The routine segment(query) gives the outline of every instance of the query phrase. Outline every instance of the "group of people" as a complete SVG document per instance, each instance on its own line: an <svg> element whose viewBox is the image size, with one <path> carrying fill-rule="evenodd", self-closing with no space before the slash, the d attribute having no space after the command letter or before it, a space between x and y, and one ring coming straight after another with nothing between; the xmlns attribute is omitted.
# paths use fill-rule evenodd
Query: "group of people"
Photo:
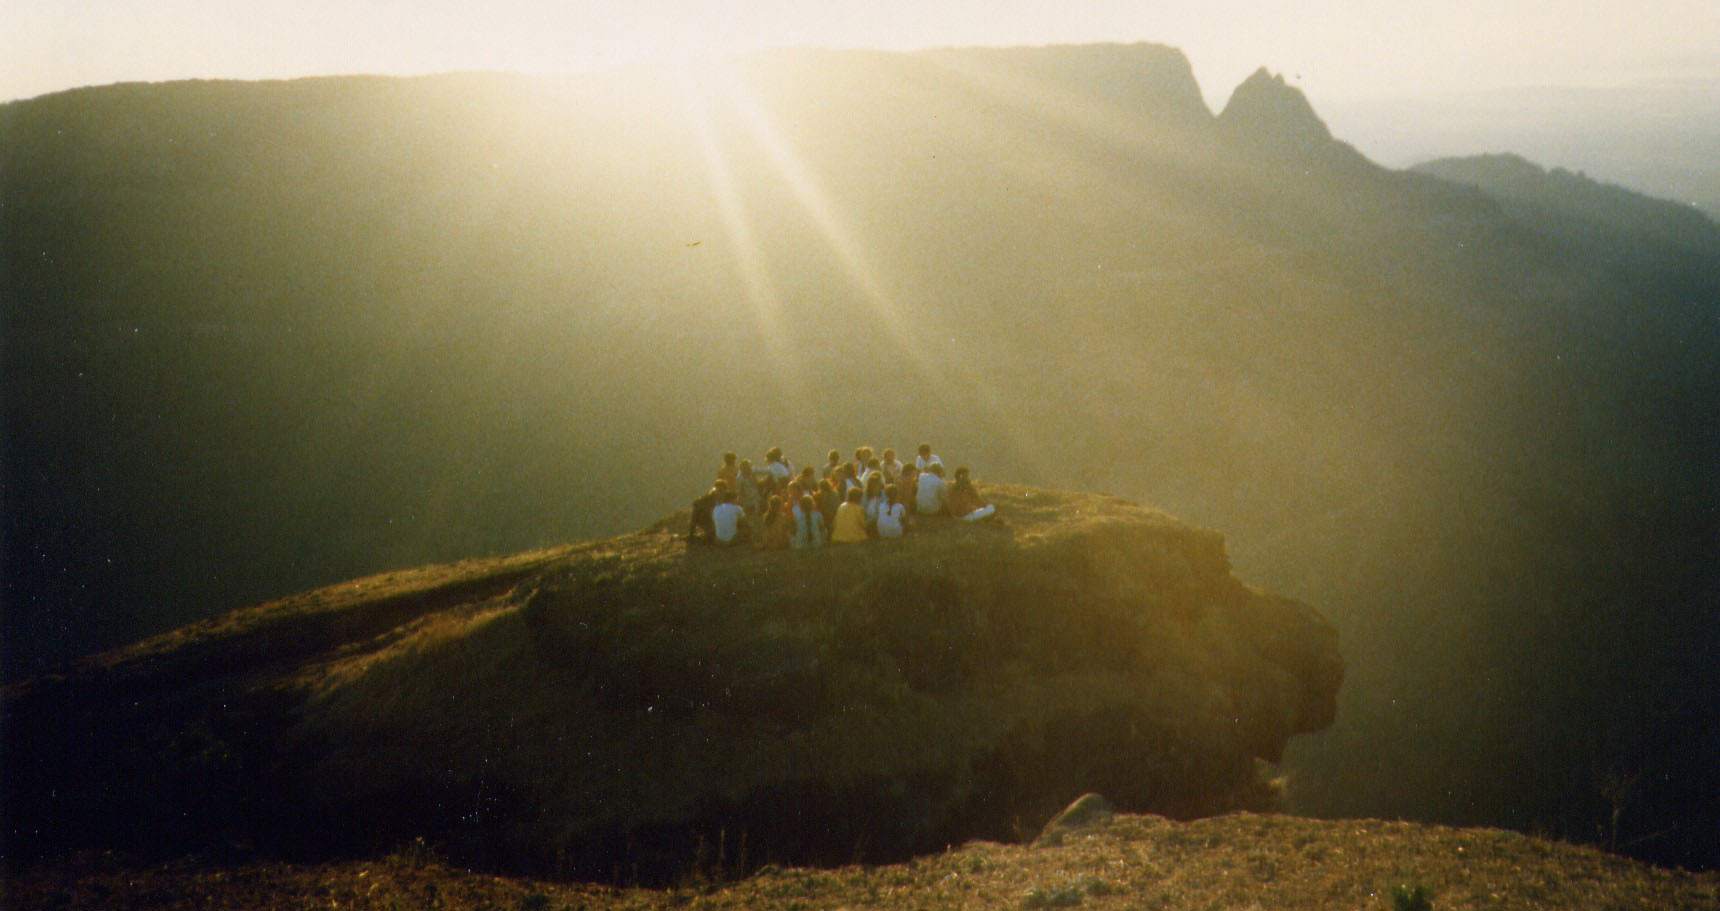
<svg viewBox="0 0 1720 911"><path fill-rule="evenodd" d="M768 549L802 549L901 537L917 519L941 515L974 522L995 514L995 508L980 496L966 467L958 467L948 479L942 461L929 444L921 444L912 462L898 460L896 450L885 448L880 456L867 446L856 448L853 459L845 461L838 450L831 450L821 470L809 465L797 471L777 446L766 452L764 468L756 470L751 461L726 452L711 489L694 501L687 541L728 546L753 543Z"/></svg>

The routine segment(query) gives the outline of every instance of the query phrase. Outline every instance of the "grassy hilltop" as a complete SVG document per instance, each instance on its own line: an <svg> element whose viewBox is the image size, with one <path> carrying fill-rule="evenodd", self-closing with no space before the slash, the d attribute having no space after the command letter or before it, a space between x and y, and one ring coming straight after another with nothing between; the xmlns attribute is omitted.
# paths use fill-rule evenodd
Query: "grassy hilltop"
<svg viewBox="0 0 1720 911"><path fill-rule="evenodd" d="M465 864L550 875L665 881L690 869L707 846L727 843L733 865L896 860L978 836L1018 840L1082 790L1101 789L1122 806L1187 818L1274 801L1257 765L1280 760L1287 739L1330 725L1343 672L1334 630L1309 607L1251 590L1231 576L1220 536L1116 499L997 485L987 492L1008 518L973 525L935 519L907 539L799 553L689 547L672 535L685 517L637 534L557 550L370 578L223 616L94 659L68 675L35 679L8 692L7 851L13 857L96 848L188 854L246 844L284 856L371 857L422 837Z"/></svg>

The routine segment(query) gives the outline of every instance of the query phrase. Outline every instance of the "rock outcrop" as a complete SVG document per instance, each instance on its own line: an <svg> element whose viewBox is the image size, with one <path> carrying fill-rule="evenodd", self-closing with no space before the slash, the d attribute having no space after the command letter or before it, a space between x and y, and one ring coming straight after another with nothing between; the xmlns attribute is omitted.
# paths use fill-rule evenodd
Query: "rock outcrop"
<svg viewBox="0 0 1720 911"><path fill-rule="evenodd" d="M1282 74L1273 74L1261 67L1236 88L1217 119L1218 129L1227 139L1268 157L1305 164L1322 164L1333 167L1368 170L1374 167L1351 146L1336 140L1302 92L1286 82Z"/></svg>
<svg viewBox="0 0 1720 911"><path fill-rule="evenodd" d="M533 554L379 576L230 614L14 687L6 693L8 852L99 846L191 851L241 843L288 855L361 856L423 838L467 864L561 875L649 880L682 873L718 853L727 866L893 859L978 837L1024 839L1076 795L1099 790L1120 809L1189 818L1269 801L1258 765L1278 759L1288 737L1329 725L1343 671L1334 630L1310 607L1251 589L1231 574L1221 535L1114 498L989 485L1003 519L982 523L934 522L903 540L796 553L690 547L676 538L683 516L631 535Z"/></svg>

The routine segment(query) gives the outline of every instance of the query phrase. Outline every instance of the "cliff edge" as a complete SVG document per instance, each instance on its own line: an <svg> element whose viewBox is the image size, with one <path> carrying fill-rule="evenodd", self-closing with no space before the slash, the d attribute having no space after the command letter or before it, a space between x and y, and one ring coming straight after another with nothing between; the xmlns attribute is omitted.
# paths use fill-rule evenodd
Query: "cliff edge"
<svg viewBox="0 0 1720 911"><path fill-rule="evenodd" d="M1269 803L1257 766L1278 759L1288 737L1329 725L1343 672L1335 631L1310 607L1251 589L1232 575L1220 535L1116 498L989 484L1000 522L933 522L902 540L794 553L690 547L675 538L686 519L674 516L640 533L536 553L381 575L228 614L8 689L5 791L8 856L96 846L183 853L239 844L289 856L358 857L424 839L465 864L548 875L649 880L677 875L716 849L736 864L893 860L977 838L1023 839L1076 794L1100 790L1121 810L1188 818Z"/></svg>

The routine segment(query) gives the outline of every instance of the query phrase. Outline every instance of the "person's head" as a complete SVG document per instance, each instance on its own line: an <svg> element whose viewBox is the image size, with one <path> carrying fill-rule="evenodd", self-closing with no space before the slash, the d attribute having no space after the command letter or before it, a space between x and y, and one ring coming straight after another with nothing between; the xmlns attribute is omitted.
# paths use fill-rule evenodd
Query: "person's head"
<svg viewBox="0 0 1720 911"><path fill-rule="evenodd" d="M737 454L733 452L725 452L722 457L725 465L735 465L737 458Z"/></svg>
<svg viewBox="0 0 1720 911"><path fill-rule="evenodd" d="M810 481L816 477L816 472L812 466L804 466L799 473L800 478Z"/></svg>
<svg viewBox="0 0 1720 911"><path fill-rule="evenodd" d="M908 463L903 466L900 477L910 479L916 477L919 472L917 466L911 463Z"/></svg>
<svg viewBox="0 0 1720 911"><path fill-rule="evenodd" d="M881 470L881 461L877 458L873 457L867 463L867 468L871 471L877 471Z"/></svg>
<svg viewBox="0 0 1720 911"><path fill-rule="evenodd" d="M857 477L857 471L855 467L852 463L845 463L840 470L843 477L852 479Z"/></svg>
<svg viewBox="0 0 1720 911"><path fill-rule="evenodd" d="M781 496L773 494L769 499L766 511L766 515L773 514L780 510L783 500Z"/></svg>
<svg viewBox="0 0 1720 911"><path fill-rule="evenodd" d="M713 490L720 495L725 492L729 491L730 486L727 480L719 478L714 481Z"/></svg>
<svg viewBox="0 0 1720 911"><path fill-rule="evenodd" d="M898 491L896 486L892 484L886 486L884 492L888 502L893 503L897 502L898 496Z"/></svg>
<svg viewBox="0 0 1720 911"><path fill-rule="evenodd" d="M863 465L869 462L873 454L872 448L867 446L857 448L855 456L856 462Z"/></svg>
<svg viewBox="0 0 1720 911"><path fill-rule="evenodd" d="M894 462L897 458L897 452L892 448L886 448L883 453L883 461L888 462Z"/></svg>
<svg viewBox="0 0 1720 911"><path fill-rule="evenodd" d="M737 497L734 492L725 488L719 494L719 498L722 503L733 503Z"/></svg>
<svg viewBox="0 0 1720 911"><path fill-rule="evenodd" d="M839 450L833 449L828 452L827 458L829 463L834 464L840 462L841 458Z"/></svg>
<svg viewBox="0 0 1720 911"><path fill-rule="evenodd" d="M752 464L750 459L741 459L739 462L739 469L743 472L750 472L752 468Z"/></svg>
<svg viewBox="0 0 1720 911"><path fill-rule="evenodd" d="M885 483L885 479L880 472L869 475L867 483L867 495L872 496L882 493Z"/></svg>
<svg viewBox="0 0 1720 911"><path fill-rule="evenodd" d="M782 457L782 451L780 447L773 447L766 451L765 457L767 462L780 461Z"/></svg>
<svg viewBox="0 0 1720 911"><path fill-rule="evenodd" d="M799 505L802 512L808 514L812 513L815 509L814 501L810 495L802 495L799 500Z"/></svg>
<svg viewBox="0 0 1720 911"><path fill-rule="evenodd" d="M969 468L965 466L957 467L953 476L956 481L962 481L968 479L970 473Z"/></svg>
<svg viewBox="0 0 1720 911"><path fill-rule="evenodd" d="M942 478L944 474L944 469L941 463L934 463L927 467L928 472Z"/></svg>
<svg viewBox="0 0 1720 911"><path fill-rule="evenodd" d="M848 491L846 499L851 503L860 503L862 499L862 492L857 488L853 488Z"/></svg>

